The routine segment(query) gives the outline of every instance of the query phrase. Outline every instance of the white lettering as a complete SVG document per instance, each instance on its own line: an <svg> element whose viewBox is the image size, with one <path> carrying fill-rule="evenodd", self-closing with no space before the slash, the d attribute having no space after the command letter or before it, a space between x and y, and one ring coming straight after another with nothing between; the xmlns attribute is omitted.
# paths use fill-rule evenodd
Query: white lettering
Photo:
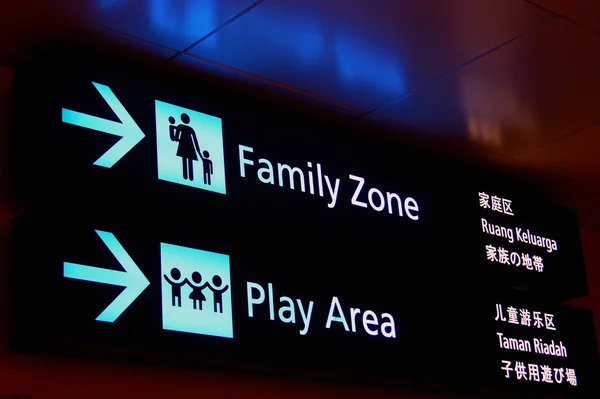
<svg viewBox="0 0 600 399"><path fill-rule="evenodd" d="M253 310L253 305L263 303L265 299L265 292L263 288L258 284L250 282L247 282L247 293L248 309L248 313L249 317L254 317ZM258 291L258 297L254 297L252 294L252 290Z"/></svg>
<svg viewBox="0 0 600 399"><path fill-rule="evenodd" d="M382 335L387 338L396 338L395 325L393 317L388 313L383 313L381 317L383 318L381 319L387 319L388 321L384 323L382 323L381 328ZM389 331L386 331L387 328L389 328Z"/></svg>
<svg viewBox="0 0 600 399"><path fill-rule="evenodd" d="M361 191L364 184L364 178L352 175L349 175L349 179L359 182L354 193L352 198L351 201L352 204L357 206L367 208L367 204L358 200Z"/></svg>
<svg viewBox="0 0 600 399"><path fill-rule="evenodd" d="M300 330L300 335L306 335L309 329L312 313L314 303L311 300L309 303L308 309L306 312L305 310L300 299L297 299L298 308L299 308L302 319L304 323L304 326L302 330Z"/></svg>
<svg viewBox="0 0 600 399"><path fill-rule="evenodd" d="M405 198L405 210L408 217L413 220L418 220L420 215L416 214L412 214L412 211L417 212L419 212L419 207L417 201L410 197Z"/></svg>
<svg viewBox="0 0 600 399"><path fill-rule="evenodd" d="M286 302L288 306L281 306L278 312L278 315L281 321L285 323L295 323L295 310L294 303L292 299L286 296L280 297L280 302ZM289 316L285 317L284 312L289 312Z"/></svg>
<svg viewBox="0 0 600 399"><path fill-rule="evenodd" d="M383 194L379 190L375 188L371 188L368 193L368 199L369 203L374 210L378 212L383 210L384 209L386 204L384 200ZM379 201L379 205L376 205L373 200L373 194L376 194L379 198L378 203Z"/></svg>
<svg viewBox="0 0 600 399"><path fill-rule="evenodd" d="M496 236L506 238L510 243L514 243L514 233L512 229L503 226L495 225L488 222L485 218L481 218L482 231L485 233Z"/></svg>
<svg viewBox="0 0 600 399"><path fill-rule="evenodd" d="M328 175L324 175L325 179L331 198L331 200L328 204L328 208L333 208L335 205L337 201L337 197L339 188L340 179L336 179L335 182L335 186L336 187L332 188Z"/></svg>
<svg viewBox="0 0 600 399"><path fill-rule="evenodd" d="M268 294L269 308L270 320L274 320L274 312L273 289L273 285L270 283L268 283Z"/></svg>
<svg viewBox="0 0 600 399"><path fill-rule="evenodd" d="M374 336L378 335L378 329L372 330L369 327L369 325L373 325L378 326L378 320L376 315L373 311L369 310L367 310L367 311L363 313L363 326L366 332L370 335Z"/></svg>
<svg viewBox="0 0 600 399"><path fill-rule="evenodd" d="M329 329L333 321L342 323L346 331L350 331L349 330L345 317L338 299L335 295L332 300L326 324L326 328ZM333 316L334 310L337 310L338 316Z"/></svg>
<svg viewBox="0 0 600 399"><path fill-rule="evenodd" d="M263 164L267 166L266 167L262 167L258 169L257 174L258 177L261 182L264 183L270 184L274 184L274 175L273 166L272 164L269 160L262 158L259 159L259 164ZM265 173L267 173L267 177L264 176Z"/></svg>
<svg viewBox="0 0 600 399"><path fill-rule="evenodd" d="M245 165L254 165L254 161L246 159L244 156L244 152L248 152L253 153L253 148L241 145L239 145L239 153L240 167L240 171L241 177L246 177L245 172Z"/></svg>
<svg viewBox="0 0 600 399"><path fill-rule="evenodd" d="M357 206L365 208L371 207L370 208L377 212L383 211L387 206L389 215L394 213L394 201L398 209L398 215L402 217L405 213L411 220L419 220L419 207L417 201L411 197L407 197L403 204L399 195L395 193L387 192L384 195L382 191L376 188L369 189L367 195L368 203L359 200L359 197L365 184L365 179L361 177L353 175L349 175L350 179L358 182L351 200L351 204Z"/></svg>
<svg viewBox="0 0 600 399"><path fill-rule="evenodd" d="M557 242L553 239L542 237L531 233L529 229L525 231L520 228L516 228L517 241L541 247L543 247L550 253L557 250Z"/></svg>
<svg viewBox="0 0 600 399"><path fill-rule="evenodd" d="M289 165L278 163L278 170L279 186L283 188L283 172L288 170L288 174L290 183L290 189L295 189L294 175L295 177L296 173L299 177L301 191L305 193L305 180L304 175L301 169L297 167L290 167Z"/></svg>
<svg viewBox="0 0 600 399"><path fill-rule="evenodd" d="M560 357L567 357L567 350L562 341L559 341L558 345L553 339L550 343L545 343L542 339L534 338L534 349L536 353L543 354Z"/></svg>
<svg viewBox="0 0 600 399"><path fill-rule="evenodd" d="M352 332L356 332L356 315L360 313L362 311L359 309L352 308L350 309L351 317L351 326Z"/></svg>
<svg viewBox="0 0 600 399"><path fill-rule="evenodd" d="M257 166L256 172L258 180L265 184L276 185L303 192L308 192L312 195L316 195L317 191L320 197L325 197L325 190L329 196L327 203L328 208L334 208L337 204L340 193L341 180L324 174L320 163L315 163L313 170L313 162L306 161L306 170L289 164L274 162L266 158L258 158L257 162L249 154L254 154L254 149L248 146L240 145L238 147L241 177L247 177L248 166ZM383 212L387 206L388 214L396 214L402 217L406 215L412 220L419 220L419 205L414 198L407 197L403 200L398 194L381 190L374 187L367 190L366 198L360 198L365 184L365 178L350 174L349 178L357 183L351 198L352 205L364 208L370 208L377 212Z"/></svg>
<svg viewBox="0 0 600 399"><path fill-rule="evenodd" d="M503 333L497 332L497 334L499 341L499 346L504 349L516 350L526 352L532 352L531 343L527 340L505 337Z"/></svg>
<svg viewBox="0 0 600 399"><path fill-rule="evenodd" d="M308 172L309 188L309 190L310 194L314 194L314 188L313 173L310 169ZM312 164L310 161L306 163L309 168L312 168Z"/></svg>
<svg viewBox="0 0 600 399"><path fill-rule="evenodd" d="M318 182L319 194L322 198L324 195L322 178L321 166L318 162L317 164L317 174Z"/></svg>
<svg viewBox="0 0 600 399"><path fill-rule="evenodd" d="M395 201L397 205L399 216L403 216L403 212L401 199L397 194L388 192L386 193L387 201L387 205L389 214L393 214L393 206L392 199L393 199L397 200ZM416 210L418 211L418 205Z"/></svg>

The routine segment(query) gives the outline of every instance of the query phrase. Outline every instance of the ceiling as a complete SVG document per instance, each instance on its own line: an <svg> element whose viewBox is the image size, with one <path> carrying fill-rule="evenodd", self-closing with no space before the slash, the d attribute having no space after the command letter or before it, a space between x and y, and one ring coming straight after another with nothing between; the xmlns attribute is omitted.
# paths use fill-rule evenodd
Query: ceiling
<svg viewBox="0 0 600 399"><path fill-rule="evenodd" d="M545 182L558 200L578 209L582 223L600 228L600 212L594 204L600 203L600 160L596 154L600 145L600 0L187 0L5 0L0 2L0 64L17 65L36 42L51 37L80 39L121 46L180 67L274 87L306 97L365 121L397 125L398 132L412 130L464 144L492 158L518 165L522 170L540 172L553 177Z"/></svg>

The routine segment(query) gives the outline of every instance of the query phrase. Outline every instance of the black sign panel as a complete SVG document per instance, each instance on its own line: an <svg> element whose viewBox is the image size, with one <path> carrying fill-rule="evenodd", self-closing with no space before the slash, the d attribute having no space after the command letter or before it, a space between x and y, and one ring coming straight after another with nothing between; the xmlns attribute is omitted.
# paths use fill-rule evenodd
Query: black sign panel
<svg viewBox="0 0 600 399"><path fill-rule="evenodd" d="M15 315L13 337L17 349L164 362L199 368L275 372L298 376L394 384L424 381L444 382L469 391L491 386L530 392L560 393L569 396L585 396L594 392L598 360L591 312L545 304L476 287L465 291L435 284L435 293L428 293L399 271L385 271L369 265L367 258L355 260L365 264L364 268L343 268L333 255L315 261L313 253L297 251L295 245L275 232L262 236L269 244L267 250L236 244L244 241L245 231L197 231L188 227L175 232L158 223L139 225L105 215L92 222L32 214L15 220L15 299L19 311ZM326 254L327 241L316 245Z"/></svg>
<svg viewBox="0 0 600 399"><path fill-rule="evenodd" d="M90 69L84 76L75 69L63 65L17 74L16 172L21 194L35 208L94 210L98 208L134 215L142 219L167 219L175 230L181 223L193 223L203 229L207 213L224 222L228 217L234 225L217 224L226 229L247 229L246 241L261 245L260 236L269 226L298 245L296 250L317 254L314 243L324 239L331 245L317 256L342 256L351 260L366 257L384 269L400 267L409 275L435 276L452 284L465 278L480 278L488 284L534 291L559 299L585 295L587 291L576 216L568 209L522 198L510 184L489 175L434 159L430 156L369 138L362 132L347 131L278 109L263 108L249 101L218 97L219 93L183 90L142 80L136 82L113 76L100 69ZM431 282L419 279L418 285L428 286Z"/></svg>
<svg viewBox="0 0 600 399"><path fill-rule="evenodd" d="M15 347L165 360L198 367L272 368L295 375L359 377L393 381L417 379L518 388L578 395L590 392L597 353L590 317L586 312L549 306L546 302L587 294L576 215L568 209L523 198L503 180L403 148L397 148L350 130L200 88L182 90L165 83L124 79L95 67L84 72L63 65L23 71L16 76L15 179L19 196L32 212L15 222ZM539 305L504 291L515 290L545 299ZM528 310L533 327L523 324ZM552 341L555 354L543 353Z"/></svg>

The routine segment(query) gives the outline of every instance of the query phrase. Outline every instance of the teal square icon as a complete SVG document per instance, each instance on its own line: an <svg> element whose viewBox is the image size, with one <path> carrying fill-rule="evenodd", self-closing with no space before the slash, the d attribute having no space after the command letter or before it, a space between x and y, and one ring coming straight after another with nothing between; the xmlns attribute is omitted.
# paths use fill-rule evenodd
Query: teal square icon
<svg viewBox="0 0 600 399"><path fill-rule="evenodd" d="M222 128L222 123L220 118L156 100L155 102L156 114L158 179L223 194L226 194L225 169Z"/></svg>
<svg viewBox="0 0 600 399"><path fill-rule="evenodd" d="M162 318L163 329L167 330L198 334L229 338L233 338L233 327L230 271L228 255L164 243L161 243L161 264Z"/></svg>

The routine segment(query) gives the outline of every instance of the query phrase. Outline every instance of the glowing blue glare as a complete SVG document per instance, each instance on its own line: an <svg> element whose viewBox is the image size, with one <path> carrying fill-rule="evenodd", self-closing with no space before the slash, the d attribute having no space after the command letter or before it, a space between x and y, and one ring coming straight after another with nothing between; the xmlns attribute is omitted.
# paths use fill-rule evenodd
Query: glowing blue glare
<svg viewBox="0 0 600 399"><path fill-rule="evenodd" d="M128 0L97 0L97 3L101 8L108 9L115 7L122 4L126 2Z"/></svg>
<svg viewBox="0 0 600 399"><path fill-rule="evenodd" d="M161 242L162 313L163 329L167 330L222 337L227 338L233 338L233 328L230 269L229 264L229 256L220 254ZM186 284L181 287L180 306L174 306L172 287L164 275L171 277L172 268L178 269L181 274L180 280L186 279L191 280L194 272L200 273L202 279L201 284L205 282L212 283L213 276L219 276L222 280L220 287L227 287L222 296L222 313L215 311L215 298L212 290L208 287L203 290L206 300L201 310L194 308L193 300L191 299L192 289L190 285Z"/></svg>
<svg viewBox="0 0 600 399"><path fill-rule="evenodd" d="M401 93L404 89L404 82L400 72L399 63L395 61L394 56L386 53L382 50L375 49L369 44L353 38L343 36L335 38L334 43L334 51L336 59L336 64L339 75L342 80L347 83L366 85L383 92Z"/></svg>
<svg viewBox="0 0 600 399"><path fill-rule="evenodd" d="M102 155L99 159L94 162L94 165L110 168L142 140L145 136L137 124L108 86L92 82L95 87L121 122L113 121L78 112L62 108L62 122L98 131L119 136L122 138Z"/></svg>
<svg viewBox="0 0 600 399"><path fill-rule="evenodd" d="M291 51L305 64L314 64L323 60L326 55L327 47L321 31L315 23L310 21L305 21L299 24L291 24L290 21L283 21L275 19L269 24L269 29L270 33L263 39L281 48L282 52ZM263 33L260 29L258 33Z"/></svg>
<svg viewBox="0 0 600 399"><path fill-rule="evenodd" d="M126 287L101 314L96 319L97 321L114 322L133 302L145 289L150 283L132 259L112 233L95 230L98 235L125 270L125 272L65 262L63 272L64 277L106 284L122 286Z"/></svg>
<svg viewBox="0 0 600 399"><path fill-rule="evenodd" d="M316 63L322 60L326 52L325 42L319 29L315 26L307 26L301 36L301 39L297 42L293 48L305 64Z"/></svg>
<svg viewBox="0 0 600 399"><path fill-rule="evenodd" d="M158 173L158 179L224 194L226 193L225 166L221 119L216 117L156 100L156 109L157 147ZM179 142L170 140L170 122L168 118L172 117L176 120L175 124L181 124L181 114L187 114L190 119L189 126L194 130L201 152L208 151L212 166L212 172L210 184L204 182L204 164L199 154L197 160L192 162L194 179L184 178L182 167L182 158L177 155Z"/></svg>
<svg viewBox="0 0 600 399"><path fill-rule="evenodd" d="M190 44L204 35L215 29L218 25L216 11L216 5L214 0L189 0L185 1L161 0L151 0L150 4L151 22L152 26L164 32L186 37Z"/></svg>
<svg viewBox="0 0 600 399"><path fill-rule="evenodd" d="M406 82L401 60L398 56L366 38L362 41L360 28L345 22L342 15L339 24L332 24L316 18L314 12L307 13L305 8L299 6L291 13L273 3L258 7L246 16L231 24L197 45L190 52L195 55L227 65L295 87L315 92L330 98L362 108L371 108L375 103L395 98L406 91ZM324 80L330 84L323 85Z"/></svg>
<svg viewBox="0 0 600 399"><path fill-rule="evenodd" d="M247 19L243 18L201 42L192 52L205 58L217 60L225 64L232 65L251 72L264 73L260 70L253 70L253 68L267 68L278 69L282 65L272 61L275 53L278 61L291 59L289 64L304 66L316 66L327 61L328 47L321 28L313 21L309 19L297 21L281 19L279 15L271 15L265 16L260 6L258 15L253 11L252 18L258 19ZM225 35L221 43L231 43L234 47L219 47L219 40ZM237 40L241 37L245 38L243 41ZM255 43L248 46L248 42ZM268 29L263 28L268 25Z"/></svg>

